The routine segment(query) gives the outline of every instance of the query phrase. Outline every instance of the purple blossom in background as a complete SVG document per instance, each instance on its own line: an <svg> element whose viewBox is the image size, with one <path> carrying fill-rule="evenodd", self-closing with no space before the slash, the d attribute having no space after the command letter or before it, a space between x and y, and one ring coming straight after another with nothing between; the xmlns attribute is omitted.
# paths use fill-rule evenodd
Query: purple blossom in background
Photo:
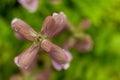
<svg viewBox="0 0 120 80"><path fill-rule="evenodd" d="M90 27L91 23L92 22L88 19L83 19L80 24L79 26L81 30L86 30Z"/></svg>
<svg viewBox="0 0 120 80"><path fill-rule="evenodd" d="M37 10L38 4L38 0L18 0L21 5L25 8L31 12L35 12Z"/></svg>
<svg viewBox="0 0 120 80"><path fill-rule="evenodd" d="M82 52L87 52L92 50L93 46L93 41L90 35L85 35L83 39L78 39L75 44L75 48L79 51Z"/></svg>

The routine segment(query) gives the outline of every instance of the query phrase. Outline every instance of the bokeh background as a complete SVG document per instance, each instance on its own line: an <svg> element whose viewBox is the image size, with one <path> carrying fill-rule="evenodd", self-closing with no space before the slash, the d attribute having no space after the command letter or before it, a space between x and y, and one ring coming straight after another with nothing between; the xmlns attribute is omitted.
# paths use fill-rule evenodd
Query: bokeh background
<svg viewBox="0 0 120 80"><path fill-rule="evenodd" d="M31 13L27 10L20 4L19 4L17 0L0 0L0 80L9 80L12 75L21 73L20 72L20 71L14 62L14 57L21 53L22 51L31 45L31 43L19 40L14 36L14 32L11 28L11 20L14 18L20 18L25 21L32 26L35 30L39 32L43 22L46 16L50 15L54 12L58 12L63 11L66 15L68 19L74 26L78 26L81 21L82 20L87 18L91 21L91 25L90 27L85 33L89 34L92 37L94 44L92 51L84 53L79 52L75 49L73 48L69 50L72 54L73 58L71 62L70 68L67 70L57 71L53 68L52 67L52 72L50 78L50 80L120 80L120 28L120 0L61 0L60 3L56 4L53 3L49 0L39 0L39 6L36 12L35 13ZM60 47L64 41L69 37L72 35L63 32L62 34L61 34L57 37L53 39L53 43L58 44ZM42 71L44 63L38 61L37 70L38 71ZM40 56L44 56L41 58L50 58L43 54Z"/></svg>

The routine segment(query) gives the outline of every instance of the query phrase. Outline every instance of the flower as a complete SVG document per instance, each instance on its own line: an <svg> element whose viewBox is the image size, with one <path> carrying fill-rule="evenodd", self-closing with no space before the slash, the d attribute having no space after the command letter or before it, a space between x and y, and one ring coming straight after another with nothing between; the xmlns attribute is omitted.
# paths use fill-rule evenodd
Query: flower
<svg viewBox="0 0 120 80"><path fill-rule="evenodd" d="M18 0L21 5L31 12L35 12L37 10L38 4L38 0Z"/></svg>
<svg viewBox="0 0 120 80"><path fill-rule="evenodd" d="M57 70L61 70L63 67L63 69L67 69L69 66L69 62L70 62L72 58L71 54L67 51L63 49L58 46L47 40L43 40L41 43L41 48L45 50L47 53L48 51L48 53L50 56L52 60L52 63L55 69L56 67Z"/></svg>
<svg viewBox="0 0 120 80"><path fill-rule="evenodd" d="M63 49L49 41L48 38L51 38L59 34L63 29L66 23L66 18L64 14L62 13L56 14L58 13L54 13L53 16L48 16L45 20L41 30L42 31L38 33L33 29L26 23L20 19L16 18L12 20L11 24L12 28L15 32L14 32L17 37L21 39L33 42L33 43L30 48L27 49L19 55L20 56L15 57L14 62L15 60L16 65L22 69L26 70L31 69L33 64L35 61L40 48L40 47L48 53L49 53L50 57L51 57L53 66L58 70L61 70L63 67L63 69L67 69L69 66L69 62L71 61L72 57L69 52ZM58 67L59 65L59 69Z"/></svg>
<svg viewBox="0 0 120 80"><path fill-rule="evenodd" d="M77 40L75 44L75 47L78 51L83 52L91 51L93 47L93 42L90 35L85 35L83 39Z"/></svg>
<svg viewBox="0 0 120 80"><path fill-rule="evenodd" d="M30 41L34 41L35 37L37 36L37 32L32 29L31 26L26 23L20 19L16 18L12 20L11 24L12 28L15 32L15 34L18 38Z"/></svg>
<svg viewBox="0 0 120 80"><path fill-rule="evenodd" d="M61 69L65 69L65 70L69 68L70 64L68 63L70 62L72 58L71 54L67 51L66 50L65 54L69 62L64 64L60 64L58 63L54 60L52 60L52 65L53 63L54 68L60 71Z"/></svg>
<svg viewBox="0 0 120 80"><path fill-rule="evenodd" d="M92 22L88 19L83 19L80 24L81 25L79 25L81 30L86 30L90 27L91 23Z"/></svg>
<svg viewBox="0 0 120 80"><path fill-rule="evenodd" d="M35 60L36 60L39 49L39 46L38 45L33 43L30 48L27 49L18 56L17 57L16 56L14 60L17 65L18 66L22 69L28 70L32 68L32 63L33 65Z"/></svg>
<svg viewBox="0 0 120 80"><path fill-rule="evenodd" d="M41 30L41 34L47 37L52 38L60 33L64 28L66 24L66 15L65 17L64 13L60 12L62 13L57 14L59 13L53 13L53 15L51 16L49 16L45 19Z"/></svg>

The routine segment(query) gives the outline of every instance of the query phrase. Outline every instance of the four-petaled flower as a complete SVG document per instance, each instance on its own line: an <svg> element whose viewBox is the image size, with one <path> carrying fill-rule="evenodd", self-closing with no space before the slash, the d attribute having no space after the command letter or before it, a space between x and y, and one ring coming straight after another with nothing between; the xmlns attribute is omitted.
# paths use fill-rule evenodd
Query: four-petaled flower
<svg viewBox="0 0 120 80"><path fill-rule="evenodd" d="M67 69L69 66L69 62L71 61L72 57L70 53L64 49L61 48L50 41L49 42L48 38L52 38L57 35L58 35L60 31L61 32L66 24L66 18L64 14L62 13L56 14L58 13L54 13L52 16L48 16L45 20L42 27L41 31L38 33L34 30L26 23L20 19L16 19L18 18L13 19L12 23L11 24L12 28L15 32L15 35L19 38L25 40L27 40L32 42L34 43L30 46L31 47L27 49L19 55L20 56L15 57L15 62L17 65L19 67L23 69L30 69L36 58L40 48L41 48L49 54L52 60L52 65L53 63L54 68L58 69L56 70Z"/></svg>

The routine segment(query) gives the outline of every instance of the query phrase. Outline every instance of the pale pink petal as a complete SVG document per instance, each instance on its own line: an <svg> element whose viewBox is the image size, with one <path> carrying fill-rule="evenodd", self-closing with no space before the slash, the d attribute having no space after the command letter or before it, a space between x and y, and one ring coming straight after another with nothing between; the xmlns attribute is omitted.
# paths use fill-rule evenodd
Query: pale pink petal
<svg viewBox="0 0 120 80"><path fill-rule="evenodd" d="M66 70L69 68L70 64L68 63L64 64L60 64L56 62L53 60L52 61L53 67L57 70L59 71L63 69Z"/></svg>
<svg viewBox="0 0 120 80"><path fill-rule="evenodd" d="M19 66L19 61L18 63L19 60L17 56L16 58L15 56L14 61L17 66Z"/></svg>
<svg viewBox="0 0 120 80"><path fill-rule="evenodd" d="M54 61L53 59L52 61L53 66L56 70L60 71L62 68L62 66Z"/></svg>
<svg viewBox="0 0 120 80"><path fill-rule="evenodd" d="M17 38L30 41L34 41L35 37L37 36L37 32L33 29L32 28L32 27L22 20L17 18L16 18L14 19L13 19L11 23L11 27L15 32L15 34Z"/></svg>
<svg viewBox="0 0 120 80"><path fill-rule="evenodd" d="M20 2L23 6L24 7L30 11L31 12L35 12L38 6L38 0L19 0L19 4Z"/></svg>
<svg viewBox="0 0 120 80"><path fill-rule="evenodd" d="M71 65L68 63L66 64L64 64L63 67L66 71L69 67Z"/></svg>
<svg viewBox="0 0 120 80"><path fill-rule="evenodd" d="M41 43L41 48L47 52L48 54L49 52L49 56L50 54L51 59L60 64L65 64L69 62L69 60L66 54L66 51L58 46L54 44L48 40L43 40Z"/></svg>
<svg viewBox="0 0 120 80"><path fill-rule="evenodd" d="M17 38L21 40L26 40L24 37L19 34L15 32L16 33L14 33Z"/></svg>
<svg viewBox="0 0 120 80"><path fill-rule="evenodd" d="M33 68L31 67L33 67L35 62L37 58L37 56L39 49L38 45L34 44L32 44L29 48L24 51L19 55L16 57L15 57L14 61L18 67L19 67L24 70L29 70Z"/></svg>
<svg viewBox="0 0 120 80"><path fill-rule="evenodd" d="M45 19L41 30L41 34L47 37L52 38L59 34L65 27L66 23L66 18L64 13L62 12L60 13L53 13L53 15L51 16L49 16Z"/></svg>
<svg viewBox="0 0 120 80"><path fill-rule="evenodd" d="M72 56L69 51L66 51L66 55L68 59L68 61L71 61L72 57Z"/></svg>
<svg viewBox="0 0 120 80"><path fill-rule="evenodd" d="M66 55L69 61L69 62L65 63L67 64L62 64L55 62L57 61L52 60L52 63L54 68L59 71L63 69L67 70L69 68L70 64L69 65L70 60L71 62L72 56L68 51L66 51Z"/></svg>

